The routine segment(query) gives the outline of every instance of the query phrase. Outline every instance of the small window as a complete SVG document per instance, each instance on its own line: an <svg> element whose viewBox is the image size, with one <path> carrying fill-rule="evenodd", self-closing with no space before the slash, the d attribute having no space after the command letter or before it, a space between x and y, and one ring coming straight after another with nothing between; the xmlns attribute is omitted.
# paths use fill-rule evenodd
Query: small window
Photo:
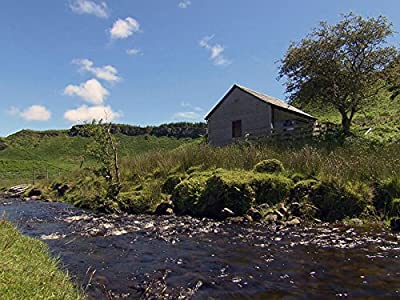
<svg viewBox="0 0 400 300"><path fill-rule="evenodd" d="M242 135L242 122L241 120L237 120L232 122L232 137L234 138L241 137Z"/></svg>

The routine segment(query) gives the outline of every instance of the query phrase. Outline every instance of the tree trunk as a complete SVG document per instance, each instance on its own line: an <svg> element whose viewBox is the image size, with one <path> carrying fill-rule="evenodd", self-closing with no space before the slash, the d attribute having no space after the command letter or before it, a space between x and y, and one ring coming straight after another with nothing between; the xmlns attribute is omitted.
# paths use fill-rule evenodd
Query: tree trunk
<svg viewBox="0 0 400 300"><path fill-rule="evenodd" d="M350 135L351 119L348 117L346 113L342 113L341 116L342 114L342 128L345 135Z"/></svg>

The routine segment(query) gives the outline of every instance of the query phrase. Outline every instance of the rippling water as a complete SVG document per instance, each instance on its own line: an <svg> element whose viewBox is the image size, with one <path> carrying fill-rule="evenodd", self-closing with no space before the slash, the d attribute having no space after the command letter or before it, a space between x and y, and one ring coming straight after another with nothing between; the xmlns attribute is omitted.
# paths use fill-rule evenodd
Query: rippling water
<svg viewBox="0 0 400 300"><path fill-rule="evenodd" d="M82 285L91 299L286 299L369 298L400 298L400 236L378 228L366 230L352 228L337 224L295 228L261 225L239 225L187 217L121 216L106 216L85 211L60 203L26 202L9 199L0 201L0 215L16 224L23 232L46 242L55 256L59 256L62 262L78 284Z"/></svg>

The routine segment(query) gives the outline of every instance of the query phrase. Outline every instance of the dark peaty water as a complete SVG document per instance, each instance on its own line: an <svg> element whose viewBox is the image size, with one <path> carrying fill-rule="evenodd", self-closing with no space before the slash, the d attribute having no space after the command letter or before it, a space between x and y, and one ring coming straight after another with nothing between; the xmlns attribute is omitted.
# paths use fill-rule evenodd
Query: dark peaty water
<svg viewBox="0 0 400 300"><path fill-rule="evenodd" d="M23 202L19 200L0 200L0 215L16 224L24 233L45 241L54 255L60 257L61 261L77 283L82 285L91 299L327 299L340 297L347 298L400 298L400 236L380 229L366 231L339 225L324 225L305 228L285 228L263 225L238 225L186 217L122 216L107 216L84 211L61 203Z"/></svg>

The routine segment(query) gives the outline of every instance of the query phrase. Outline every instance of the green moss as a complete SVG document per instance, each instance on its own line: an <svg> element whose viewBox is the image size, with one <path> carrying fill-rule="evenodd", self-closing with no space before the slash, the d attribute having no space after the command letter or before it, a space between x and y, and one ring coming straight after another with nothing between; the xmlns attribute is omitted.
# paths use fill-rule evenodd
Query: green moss
<svg viewBox="0 0 400 300"><path fill-rule="evenodd" d="M334 179L329 179L323 181L309 180L301 181L295 185L291 193L291 201L294 201L302 203L308 203L318 208L318 217L324 221L332 221L341 220L347 217L351 218L360 216L367 209L368 205L372 203L372 194L371 190L367 185L360 183L349 183L343 184Z"/></svg>
<svg viewBox="0 0 400 300"><path fill-rule="evenodd" d="M266 203L270 205L274 205L286 199L293 186L293 181L290 179L282 175L264 174L254 174L251 179L250 185L255 192L255 199L257 204L262 204Z"/></svg>
<svg viewBox="0 0 400 300"><path fill-rule="evenodd" d="M172 194L176 186L184 180L188 176L185 174L175 174L167 177L167 178L163 184L162 188L162 192L168 194Z"/></svg>
<svg viewBox="0 0 400 300"><path fill-rule="evenodd" d="M268 160L264 160L255 165L254 169L256 172L267 173L276 173L284 171L284 167L281 161L280 161L276 159L266 159Z"/></svg>
<svg viewBox="0 0 400 300"><path fill-rule="evenodd" d="M200 199L204 191L208 177L199 175L201 176L195 176L188 179L184 180L174 188L172 195L172 199L175 207L176 213L181 214L198 215L198 207Z"/></svg>
<svg viewBox="0 0 400 300"><path fill-rule="evenodd" d="M208 179L206 183L206 187L200 199L200 202L198 206L198 214L204 216L218 219L220 217L220 213L223 208L227 208L233 211L237 215L243 215L251 206L254 201L255 194L250 184L251 178L247 172L231 171L225 171L215 175Z"/></svg>

